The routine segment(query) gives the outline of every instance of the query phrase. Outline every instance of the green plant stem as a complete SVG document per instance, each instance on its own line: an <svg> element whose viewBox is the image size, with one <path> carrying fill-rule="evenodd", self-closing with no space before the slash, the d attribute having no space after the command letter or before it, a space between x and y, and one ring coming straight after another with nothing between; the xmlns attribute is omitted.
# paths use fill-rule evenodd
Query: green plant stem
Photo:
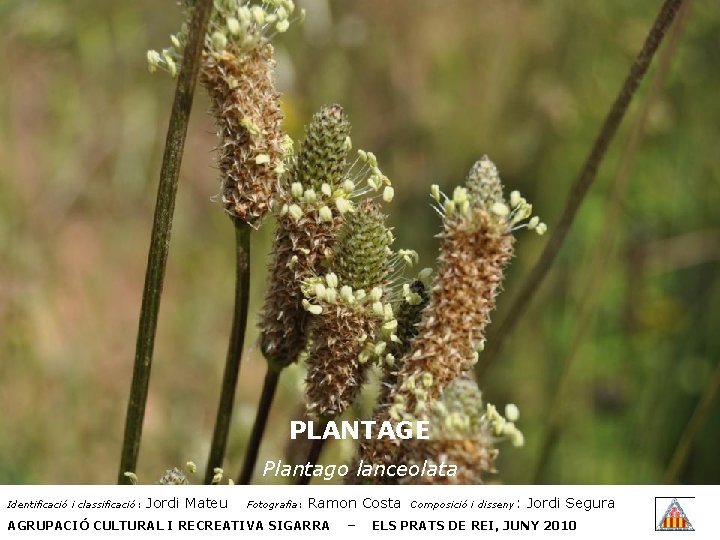
<svg viewBox="0 0 720 540"><path fill-rule="evenodd" d="M691 418L678 442L665 474L664 484L673 484L677 483L680 474L688 458L693 441L698 432L711 410L712 405L720 392L720 362L719 362L713 376L709 381L695 409Z"/></svg>
<svg viewBox="0 0 720 540"><path fill-rule="evenodd" d="M215 468L222 467L226 450L242 356L248 312L250 280L250 239L251 227L243 221L233 218L235 233L236 269L235 299L232 324L223 377L222 386L213 435L205 476L205 484L211 484L215 473Z"/></svg>
<svg viewBox="0 0 720 540"><path fill-rule="evenodd" d="M505 340L518 324L551 268L570 230L580 206L597 176L597 172L609 146L616 134L619 126L658 48L684 0L665 0L652 26L640 51L634 61L616 99L610 109L590 152L572 186L559 221L554 227L550 238L539 259L524 282L509 309L508 313L498 326L496 331L490 340L476 367L477 376L480 381L496 358Z"/></svg>
<svg viewBox="0 0 720 540"><path fill-rule="evenodd" d="M325 439L322 438L318 439L313 439L308 455L307 463L311 466L308 468L312 470L317 463L324 447ZM307 474L299 477L297 484L300 485L308 485L312 478L312 474ZM329 419L326 417L322 416L319 421L319 432L323 434Z"/></svg>
<svg viewBox="0 0 720 540"><path fill-rule="evenodd" d="M168 129L160 176L143 293L133 373L127 412L118 479L119 484L130 484L124 472L135 472L139 452L151 371L155 337L170 240L179 173L202 49L212 5L212 0L198 0L195 5L178 78Z"/></svg>
<svg viewBox="0 0 720 540"><path fill-rule="evenodd" d="M603 213L605 217L603 230L587 273L590 275L578 308L574 330L564 361L562 372L556 387L552 393L554 397L547 415L548 427L542 439L538 461L531 483L536 484L542 483L555 448L562 435L561 422L566 398L573 381L573 369L578 359L584 337L591 327L598 303L603 297L602 293L605 280L611 274L608 270L610 264L613 260L617 236L621 225L622 204L628 183L629 177L643 139L651 110L660 94L666 80L674 53L680 38L691 2L688 0L677 19L668 42L658 60L658 67L652 79L649 90L637 115L637 119L632 128L613 182L610 195L606 201Z"/></svg>
<svg viewBox="0 0 720 540"><path fill-rule="evenodd" d="M283 368L275 367L268 363L262 391L249 442L247 447L243 464L237 483L241 485L250 483L257 459L261 442L264 434L273 400L275 395L278 381Z"/></svg>

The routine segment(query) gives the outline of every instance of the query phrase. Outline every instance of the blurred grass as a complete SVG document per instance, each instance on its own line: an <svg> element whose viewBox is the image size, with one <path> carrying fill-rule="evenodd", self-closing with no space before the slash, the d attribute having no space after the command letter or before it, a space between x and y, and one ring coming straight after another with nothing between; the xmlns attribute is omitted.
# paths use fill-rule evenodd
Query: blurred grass
<svg viewBox="0 0 720 540"><path fill-rule="evenodd" d="M166 77L147 74L144 50L164 46L181 21L174 2L119 3L83 0L6 0L0 4L0 268L0 483L111 483L115 477L128 390L154 197L173 86ZM497 163L508 187L520 189L552 228L570 184L658 7L658 1L583 3L570 1L384 1L307 0L308 22L276 42L289 132L298 137L306 120L321 104L336 101L345 106L354 124L354 146L374 150L397 189L392 218L400 245L420 251L422 265L432 265L438 221L426 203L430 183L448 187L461 181L474 160L485 152ZM664 86L649 112L647 127L621 204L615 253L611 254L596 309L578 353L557 443L541 480L551 483L658 483L720 357L719 219L720 171L716 156L720 139L719 60L720 11L711 3L695 2ZM233 273L233 229L213 198L219 187L210 152L215 140L205 97L199 94L184 161L139 469L140 480L153 481L166 468L192 459L204 464L217 401L232 307ZM605 202L632 123L648 88L644 85L550 276L483 386L489 401L519 403L527 447L501 449L501 482L528 482L534 474L552 400L573 335L606 217ZM238 470L264 371L253 324L248 330L249 355L243 366L228 466L231 476ZM720 463L716 460L720 407L715 402L696 435L679 481L694 483L720 483ZM297 416L301 374L285 373L260 459L283 458L288 418ZM522 233L496 320L542 248L542 239ZM268 224L253 238L252 311L260 305L272 226Z"/></svg>

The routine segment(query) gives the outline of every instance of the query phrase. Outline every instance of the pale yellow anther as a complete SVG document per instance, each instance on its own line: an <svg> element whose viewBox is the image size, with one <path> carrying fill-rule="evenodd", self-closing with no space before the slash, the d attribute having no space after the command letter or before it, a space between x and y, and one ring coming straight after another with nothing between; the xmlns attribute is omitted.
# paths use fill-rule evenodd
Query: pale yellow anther
<svg viewBox="0 0 720 540"><path fill-rule="evenodd" d="M519 203L521 198L520 192L516 190L515 190L511 192L510 197L510 203L512 207L516 207Z"/></svg>
<svg viewBox="0 0 720 540"><path fill-rule="evenodd" d="M335 204L337 209L340 214L344 214L352 211L353 207L351 201L345 198L341 197L335 200Z"/></svg>
<svg viewBox="0 0 720 540"><path fill-rule="evenodd" d="M325 205L320 208L318 212L319 214L320 219L324 222L331 222L333 218L331 209L327 206Z"/></svg>
<svg viewBox="0 0 720 540"><path fill-rule="evenodd" d="M286 32L289 28L290 24L288 20L287 19L283 19L279 21L278 21L276 25L275 26L276 30L280 33L282 33Z"/></svg>
<svg viewBox="0 0 720 540"><path fill-rule="evenodd" d="M421 270L418 274L418 278L422 281L424 282L429 279L429 278L432 274L433 270L432 268L426 267Z"/></svg>
<svg viewBox="0 0 720 540"><path fill-rule="evenodd" d="M343 286L340 290L340 296L346 303L351 304L353 303L355 299L354 297L352 288L348 286Z"/></svg>
<svg viewBox="0 0 720 540"><path fill-rule="evenodd" d="M291 193L293 197L298 199L302 197L303 193L303 187L301 183L299 182L293 182L291 185Z"/></svg>
<svg viewBox="0 0 720 540"><path fill-rule="evenodd" d="M310 304L307 300L303 300L302 303L303 308L310 313L314 315L320 315L323 311L322 307L318 305Z"/></svg>
<svg viewBox="0 0 720 540"><path fill-rule="evenodd" d="M331 186L327 183L322 183L321 187L321 191L323 195L329 197L332 195L332 191Z"/></svg>
<svg viewBox="0 0 720 540"><path fill-rule="evenodd" d="M312 203L316 201L317 197L316 192L312 189L308 189L304 191L303 197L306 202Z"/></svg>
<svg viewBox="0 0 720 540"><path fill-rule="evenodd" d="M343 148L344 150L349 152L352 148L352 141L350 136L346 136L346 137L343 143Z"/></svg>
<svg viewBox="0 0 720 540"><path fill-rule="evenodd" d="M162 60L161 56L157 51L153 50L147 51L147 56L148 68L151 73L153 73L156 71L159 64Z"/></svg>
<svg viewBox="0 0 720 540"><path fill-rule="evenodd" d="M394 196L394 190L392 187L388 186L384 188L383 195L383 200L387 203L391 202L393 200Z"/></svg>
<svg viewBox="0 0 720 540"><path fill-rule="evenodd" d="M510 441L513 446L518 448L524 446L524 435L520 430L516 429L510 434Z"/></svg>
<svg viewBox="0 0 720 540"><path fill-rule="evenodd" d="M379 317L383 317L384 315L384 308L382 302L376 301L377 302L373 302L372 307L373 314Z"/></svg>
<svg viewBox="0 0 720 540"><path fill-rule="evenodd" d="M224 50L227 45L227 37L222 32L216 31L211 36L211 41L214 49L220 51Z"/></svg>
<svg viewBox="0 0 720 540"><path fill-rule="evenodd" d="M226 22L227 23L227 27L230 33L234 35L239 35L241 31L241 27L240 23L238 19L234 17L229 17Z"/></svg>
<svg viewBox="0 0 720 540"><path fill-rule="evenodd" d="M509 213L509 208L504 203L496 202L491 207L491 211L498 216L503 217L508 215Z"/></svg>
<svg viewBox="0 0 720 540"><path fill-rule="evenodd" d="M413 250L401 249L398 251L398 255L404 260L406 264L411 266L419 261L419 256L417 252Z"/></svg>
<svg viewBox="0 0 720 540"><path fill-rule="evenodd" d="M338 284L338 278L336 274L332 272L329 273L325 275L325 279L327 286L333 288L337 288Z"/></svg>
<svg viewBox="0 0 720 540"><path fill-rule="evenodd" d="M252 16L255 22L260 25L264 24L266 16L266 12L262 7L255 5L250 8Z"/></svg>
<svg viewBox="0 0 720 540"><path fill-rule="evenodd" d="M370 292L370 298L373 302L377 302L378 301L382 298L383 292L382 288L380 287L374 287Z"/></svg>
<svg viewBox="0 0 720 540"><path fill-rule="evenodd" d="M166 57L165 59L169 73L172 78L176 77L177 73L177 68L176 64L172 58Z"/></svg>
<svg viewBox="0 0 720 540"><path fill-rule="evenodd" d="M393 319L386 322L383 325L383 329L387 331L392 331L398 328L398 323L396 319Z"/></svg>
<svg viewBox="0 0 720 540"><path fill-rule="evenodd" d="M297 221L298 220L303 216L303 212L301 208L297 204L293 204L289 206L288 211L291 217Z"/></svg>
<svg viewBox="0 0 720 540"><path fill-rule="evenodd" d="M418 305L422 302L422 298L419 294L412 292L407 293L409 294L404 295L404 298L407 303L411 305Z"/></svg>
<svg viewBox="0 0 720 540"><path fill-rule="evenodd" d="M249 6L242 6L238 8L238 17L246 26L251 22L252 16Z"/></svg>
<svg viewBox="0 0 720 540"><path fill-rule="evenodd" d="M172 45L178 50L182 48L180 41L176 35L171 35L170 37Z"/></svg>
<svg viewBox="0 0 720 540"><path fill-rule="evenodd" d="M324 296L325 301L329 303L330 304L335 304L337 301L337 289L332 288L328 288L325 293L325 298Z"/></svg>
<svg viewBox="0 0 720 540"><path fill-rule="evenodd" d="M441 201L440 200L440 192L439 185L435 184L431 185L431 197L437 202Z"/></svg>
<svg viewBox="0 0 720 540"><path fill-rule="evenodd" d="M463 187L459 186L454 189L453 196L453 200L457 205L461 205L464 202L468 200L467 189Z"/></svg>
<svg viewBox="0 0 720 540"><path fill-rule="evenodd" d="M129 472L124 472L122 476L127 477L131 484L136 485L138 482L138 478L136 474L128 471Z"/></svg>
<svg viewBox="0 0 720 540"><path fill-rule="evenodd" d="M255 163L259 165L266 164L270 162L270 156L267 154L258 154L255 159Z"/></svg>
<svg viewBox="0 0 720 540"><path fill-rule="evenodd" d="M344 191L349 194L353 193L355 189L355 184L352 180L348 179L343 182L342 186Z"/></svg>
<svg viewBox="0 0 720 540"><path fill-rule="evenodd" d="M314 295L319 299L324 299L327 289L322 283L316 283L314 287Z"/></svg>
<svg viewBox="0 0 720 540"><path fill-rule="evenodd" d="M447 215L451 215L455 213L456 207L455 202L451 200L448 200L443 204L445 212Z"/></svg>
<svg viewBox="0 0 720 540"><path fill-rule="evenodd" d="M510 422L516 422L519 418L520 413L518 407L514 404L511 403L506 405L505 410L505 415Z"/></svg>
<svg viewBox="0 0 720 540"><path fill-rule="evenodd" d="M547 226L546 224L541 222L541 223L538 224L535 229L538 235L543 235L547 230Z"/></svg>

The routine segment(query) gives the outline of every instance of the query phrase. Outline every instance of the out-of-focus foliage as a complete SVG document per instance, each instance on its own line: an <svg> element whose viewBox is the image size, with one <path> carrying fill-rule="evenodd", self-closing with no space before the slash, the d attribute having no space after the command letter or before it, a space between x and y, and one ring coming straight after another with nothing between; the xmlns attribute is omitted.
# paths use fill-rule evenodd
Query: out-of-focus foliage
<svg viewBox="0 0 720 540"><path fill-rule="evenodd" d="M147 73L145 50L162 46L180 24L180 10L170 1L143 2L7 0L0 3L0 409L0 483L110 483L116 475L158 171L173 91L172 81ZM720 168L717 158L720 135L720 47L720 13L713 2L694 2L665 83L651 109L621 203L614 248L602 251L599 240L608 226L608 197L633 124L649 86L646 80L551 273L527 315L480 386L489 402L519 404L526 448L503 450L499 464L502 482L605 483L662 483L668 462L720 359L720 262ZM487 153L499 167L508 188L522 190L552 230L569 188L661 2L655 0L628 2L524 1L306 0L307 21L276 40L287 127L294 138L322 103L341 102L353 122L355 145L375 151L396 188L391 220L401 246L419 250L422 265L433 265L439 221L428 206L429 185L457 185L476 158ZM174 464L206 460L231 317L233 281L232 228L215 197L220 189L210 150L216 141L205 95L198 94L184 161L138 476L151 478ZM258 332L251 326L226 470L237 471L266 365L254 343ZM720 409L716 403L697 434L679 480L698 483L720 481L717 453ZM283 457L289 418L298 416L302 375L295 369L284 374L260 460ZM496 321L542 249L544 239L521 234ZM271 225L253 237L253 314L262 300ZM589 293L593 315L584 328L578 315ZM553 409L559 421L544 455ZM338 444L328 452L328 460L343 454ZM593 275L600 262L606 266L599 279ZM578 342L569 371L564 367Z"/></svg>

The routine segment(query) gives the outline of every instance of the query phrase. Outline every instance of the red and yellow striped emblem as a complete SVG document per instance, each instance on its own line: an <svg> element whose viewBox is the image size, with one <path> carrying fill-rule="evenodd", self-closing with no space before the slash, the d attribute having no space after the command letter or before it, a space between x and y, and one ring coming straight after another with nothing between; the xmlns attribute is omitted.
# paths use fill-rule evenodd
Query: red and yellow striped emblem
<svg viewBox="0 0 720 540"><path fill-rule="evenodd" d="M687 528L687 523L685 518L681 517L666 517L663 521L662 528Z"/></svg>

